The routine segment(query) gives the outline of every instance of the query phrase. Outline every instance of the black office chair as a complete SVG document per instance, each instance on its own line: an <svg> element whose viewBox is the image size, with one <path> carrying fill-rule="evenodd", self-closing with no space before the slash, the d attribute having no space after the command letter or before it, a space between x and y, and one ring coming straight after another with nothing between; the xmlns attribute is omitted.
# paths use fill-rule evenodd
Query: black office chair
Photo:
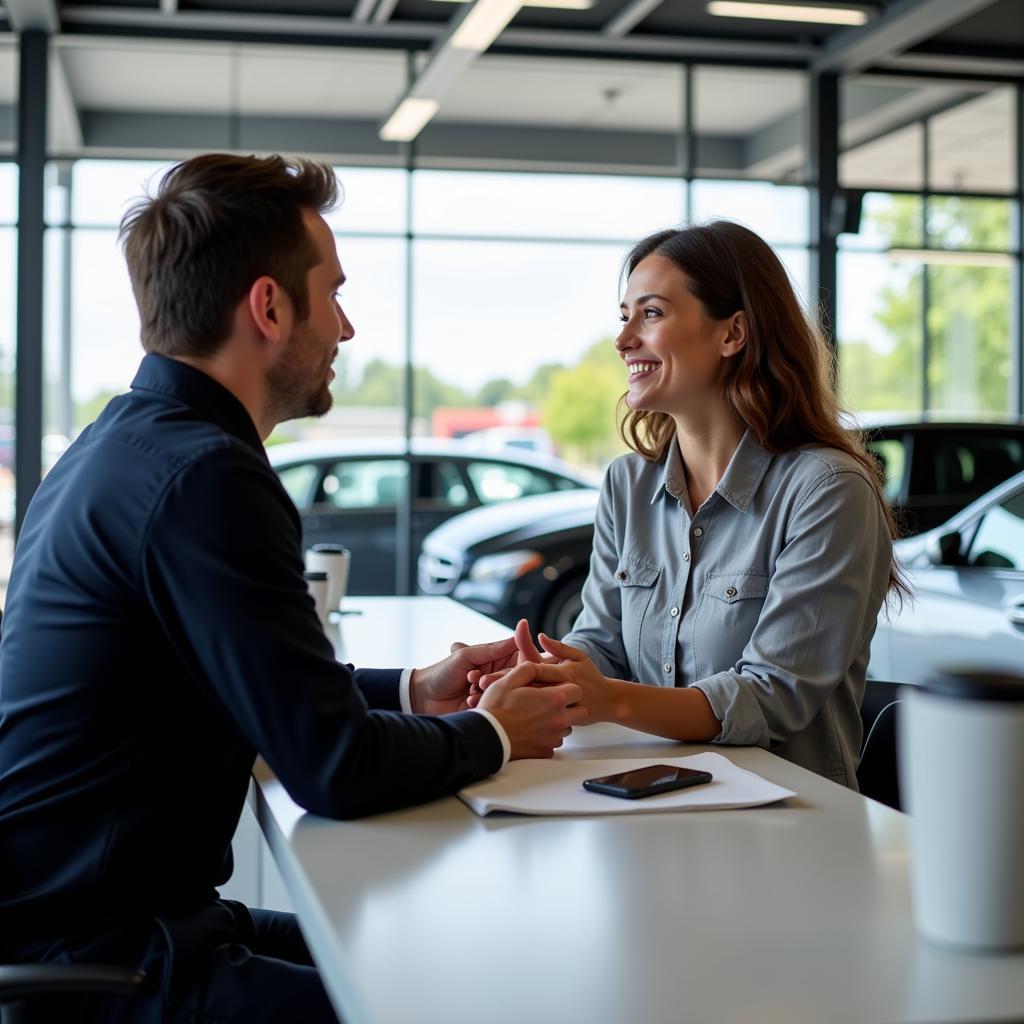
<svg viewBox="0 0 1024 1024"><path fill-rule="evenodd" d="M898 810L902 810L898 782L897 731L900 703L897 683L867 679L860 715L864 726L864 739L857 775L860 790L863 795Z"/></svg>
<svg viewBox="0 0 1024 1024"><path fill-rule="evenodd" d="M65 995L102 995L131 996L140 991L145 979L145 973L131 968L84 964L24 964L0 966L0 1024L30 1024L31 1020L45 1021L53 1017L47 1017L44 1007L40 1006L40 1014L33 1016L32 1004L44 998Z"/></svg>

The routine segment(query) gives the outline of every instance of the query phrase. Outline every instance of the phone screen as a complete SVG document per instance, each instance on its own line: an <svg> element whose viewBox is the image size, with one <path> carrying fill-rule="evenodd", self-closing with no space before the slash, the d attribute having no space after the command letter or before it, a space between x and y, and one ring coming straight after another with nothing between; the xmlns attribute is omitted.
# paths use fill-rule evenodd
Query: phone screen
<svg viewBox="0 0 1024 1024"><path fill-rule="evenodd" d="M636 798L685 787L702 784L713 780L709 772L664 764L646 766L625 772L584 780L583 787L589 790L627 798Z"/></svg>

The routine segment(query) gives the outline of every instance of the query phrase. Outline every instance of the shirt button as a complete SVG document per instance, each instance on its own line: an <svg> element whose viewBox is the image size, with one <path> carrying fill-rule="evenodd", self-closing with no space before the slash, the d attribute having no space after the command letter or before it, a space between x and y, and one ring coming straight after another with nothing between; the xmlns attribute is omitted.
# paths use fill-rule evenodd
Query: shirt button
<svg viewBox="0 0 1024 1024"><path fill-rule="evenodd" d="M627 572L621 569L615 572L615 578L620 581L624 581L627 577Z"/></svg>
<svg viewBox="0 0 1024 1024"><path fill-rule="evenodd" d="M663 668L665 673L671 673L672 669L672 664L667 662L663 664Z"/></svg>
<svg viewBox="0 0 1024 1024"><path fill-rule="evenodd" d="M703 529L699 527L695 527L693 531L693 536L700 537L703 533Z"/></svg>
<svg viewBox="0 0 1024 1024"><path fill-rule="evenodd" d="M678 616L679 612L679 608L675 606L671 608L670 613L671 616L674 617Z"/></svg>
<svg viewBox="0 0 1024 1024"><path fill-rule="evenodd" d="M690 560L690 554L687 552L683 554L683 560L687 562Z"/></svg>
<svg viewBox="0 0 1024 1024"><path fill-rule="evenodd" d="M736 587L731 586L726 589L725 594L728 597L735 597L737 593Z"/></svg>

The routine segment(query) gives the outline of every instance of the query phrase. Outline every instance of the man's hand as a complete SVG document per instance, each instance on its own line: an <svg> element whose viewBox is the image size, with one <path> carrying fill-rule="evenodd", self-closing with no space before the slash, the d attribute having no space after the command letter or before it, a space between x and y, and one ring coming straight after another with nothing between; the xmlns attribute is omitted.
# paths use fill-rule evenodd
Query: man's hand
<svg viewBox="0 0 1024 1024"><path fill-rule="evenodd" d="M534 687L541 670L557 672L559 667L524 662L497 678L480 699L479 707L498 718L509 739L512 759L550 757L576 725L586 724L588 717L586 708L579 703L582 694L579 687L568 682Z"/></svg>
<svg viewBox="0 0 1024 1024"><path fill-rule="evenodd" d="M440 715L466 710L470 686L469 675L493 674L514 667L519 656L515 636L501 641L471 646L459 643L452 644L450 657L426 668L413 670L410 682L410 698L413 712L421 714Z"/></svg>

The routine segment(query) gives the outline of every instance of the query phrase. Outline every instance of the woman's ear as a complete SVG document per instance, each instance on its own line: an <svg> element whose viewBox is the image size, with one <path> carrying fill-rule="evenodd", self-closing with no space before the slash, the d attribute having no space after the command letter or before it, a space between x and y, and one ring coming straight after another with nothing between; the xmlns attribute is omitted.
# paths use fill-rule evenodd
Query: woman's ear
<svg viewBox="0 0 1024 1024"><path fill-rule="evenodd" d="M729 358L735 356L745 348L747 341L747 318L744 310L739 310L731 316L727 322L727 332L723 340L722 349L722 358Z"/></svg>

